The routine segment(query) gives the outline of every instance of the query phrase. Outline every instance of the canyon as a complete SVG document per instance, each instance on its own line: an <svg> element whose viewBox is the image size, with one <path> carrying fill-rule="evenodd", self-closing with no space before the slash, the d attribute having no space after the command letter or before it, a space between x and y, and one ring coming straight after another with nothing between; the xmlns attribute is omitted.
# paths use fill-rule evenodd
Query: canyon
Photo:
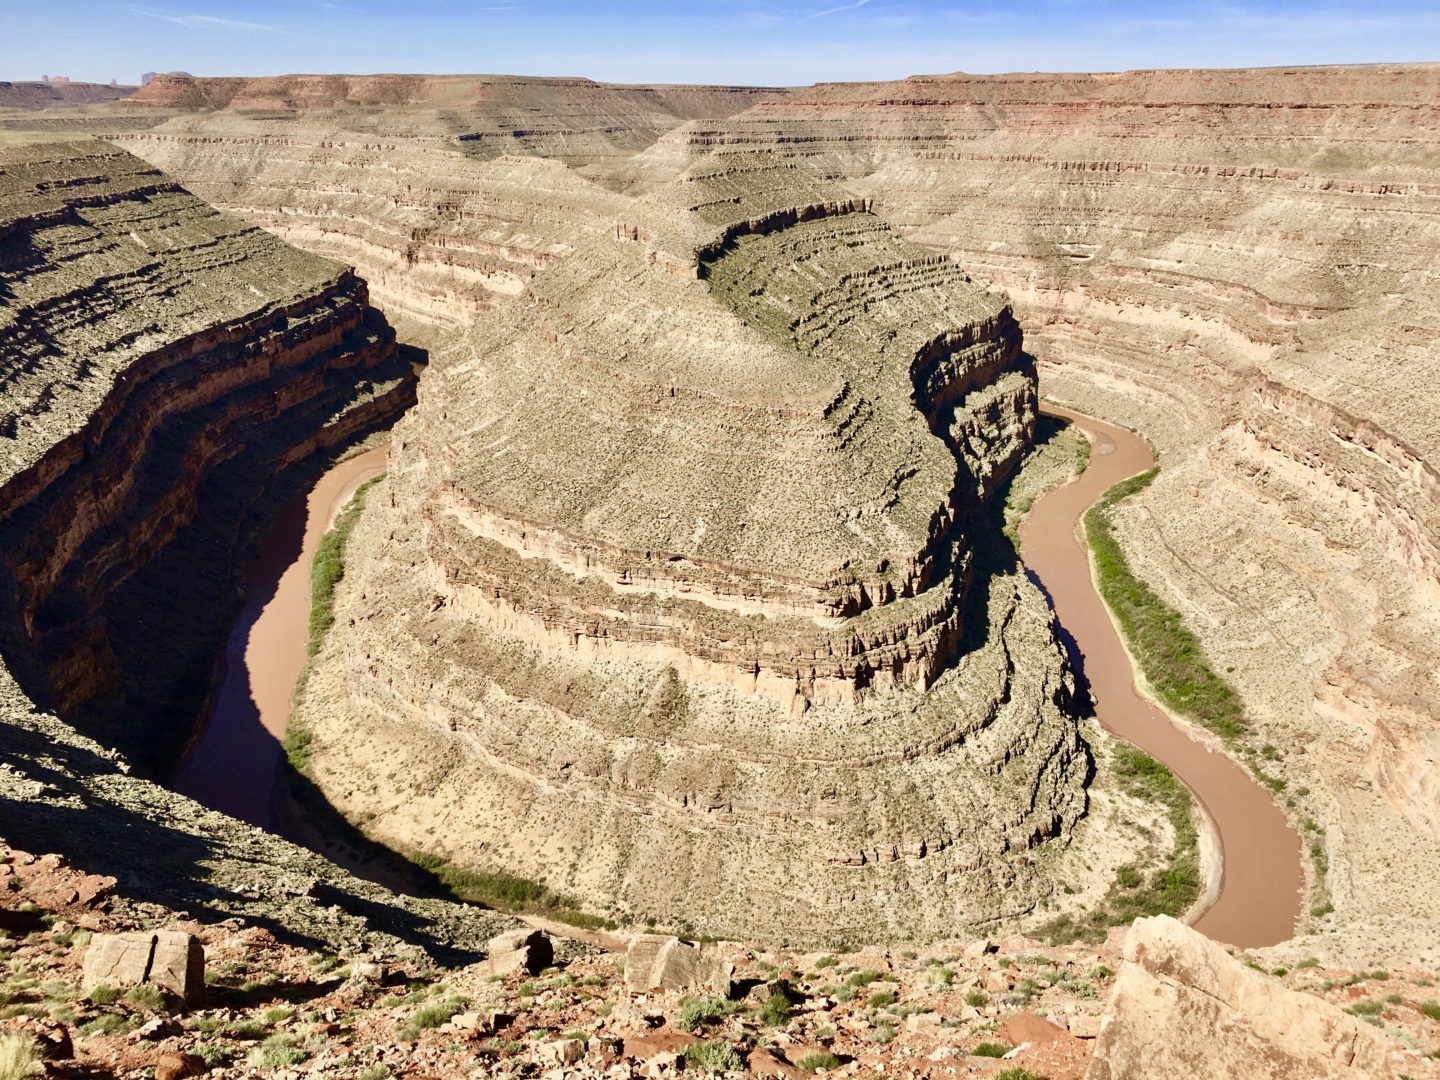
<svg viewBox="0 0 1440 1080"><path fill-rule="evenodd" d="M1280 779L1274 803L1306 837L1301 948L1340 964L1437 953L1434 885L1440 878L1440 656L1435 359L1440 342L1440 65L924 78L791 89L640 87L492 76L158 79L126 98L61 107L0 97L6 288L7 438L2 649L20 694L157 776L169 776L216 677L237 547L279 481L396 417L388 463L349 540L332 629L312 663L293 720L309 737L309 779L333 806L383 844L540 881L605 917L804 942L923 939L1037 921L1088 904L1141 841L1094 840L1139 811L1095 794L1090 773L1108 759L1044 595L1007 551L998 509L1036 440L1039 395L1145 434L1158 450L1158 479L1114 510L1114 528L1137 574L1178 613L1243 703L1247 736L1235 757ZM1071 863L1091 851L1094 881L1067 895Z"/></svg>

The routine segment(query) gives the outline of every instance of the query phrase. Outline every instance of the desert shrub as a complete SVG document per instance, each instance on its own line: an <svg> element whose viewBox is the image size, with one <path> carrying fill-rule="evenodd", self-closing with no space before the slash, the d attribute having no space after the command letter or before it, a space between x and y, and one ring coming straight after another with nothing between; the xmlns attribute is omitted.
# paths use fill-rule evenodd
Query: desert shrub
<svg viewBox="0 0 1440 1080"><path fill-rule="evenodd" d="M816 961L815 967L818 969L823 969L836 966L839 960L832 956L825 956Z"/></svg>
<svg viewBox="0 0 1440 1080"><path fill-rule="evenodd" d="M303 1062L308 1055L304 1049L296 1045L289 1035L275 1033L253 1048L248 1056L248 1062L254 1067L274 1067L294 1065Z"/></svg>
<svg viewBox="0 0 1440 1080"><path fill-rule="evenodd" d="M1419 1005L1419 1011L1424 1015L1433 1020L1440 1021L1440 1001L1430 1000Z"/></svg>
<svg viewBox="0 0 1440 1080"><path fill-rule="evenodd" d="M152 985L144 985L131 988L125 995L126 1000L151 1012L164 1012L167 1007L167 1001L165 993L159 988Z"/></svg>
<svg viewBox="0 0 1440 1080"><path fill-rule="evenodd" d="M1385 1005L1383 1001L1371 999L1357 1002L1349 1007L1346 1011L1358 1016L1366 1017L1379 1015L1384 1011Z"/></svg>
<svg viewBox="0 0 1440 1080"><path fill-rule="evenodd" d="M205 1042L196 1046L193 1051L205 1061L208 1067L215 1069L228 1063L232 1055L232 1051L222 1044L213 1042Z"/></svg>
<svg viewBox="0 0 1440 1080"><path fill-rule="evenodd" d="M869 969L857 971L848 978L847 982L851 987L860 988L867 986L881 978L880 973Z"/></svg>
<svg viewBox="0 0 1440 1080"><path fill-rule="evenodd" d="M800 1058L796 1063L797 1067L806 1071L812 1072L822 1069L830 1070L839 1066L840 1062L838 1058L828 1052L819 1051L808 1053Z"/></svg>
<svg viewBox="0 0 1440 1080"><path fill-rule="evenodd" d="M1012 1067L993 1074L990 1080L1046 1080L1042 1076L1022 1067Z"/></svg>
<svg viewBox="0 0 1440 1080"><path fill-rule="evenodd" d="M965 995L965 1003L973 1008L978 1008L986 1004L988 999L985 993L977 989L970 989Z"/></svg>
<svg viewBox="0 0 1440 1080"><path fill-rule="evenodd" d="M28 1036L20 1034L9 1034L0 1037L0 1080L25 1080L32 1068L39 1059L33 1042Z"/></svg>
<svg viewBox="0 0 1440 1080"><path fill-rule="evenodd" d="M736 1011L738 1005L723 998L704 998L686 997L681 1000L677 1024L683 1031L693 1031L708 1024L714 1023Z"/></svg>
<svg viewBox="0 0 1440 1080"><path fill-rule="evenodd" d="M129 1026L124 1016L112 1013L97 1017L81 1025L78 1029L79 1034L83 1036L105 1033L113 1033L124 1030Z"/></svg>
<svg viewBox="0 0 1440 1080"><path fill-rule="evenodd" d="M87 996L91 1003L98 1006L106 1006L114 1003L119 998L120 994L118 990L106 984L99 984L91 989Z"/></svg>
<svg viewBox="0 0 1440 1080"><path fill-rule="evenodd" d="M765 1023L772 1026L777 1026L786 1022L790 1016L791 1003L788 997L782 993L776 993L770 995L758 1010L758 1016Z"/></svg>
<svg viewBox="0 0 1440 1080"><path fill-rule="evenodd" d="M453 1016L462 1011L467 1003L464 998L451 998L425 1005L414 1012L400 1031L399 1036L402 1040L411 1041L417 1038L422 1031L439 1027L450 1020Z"/></svg>
<svg viewBox="0 0 1440 1080"><path fill-rule="evenodd" d="M892 1005L897 1001L897 996L893 991L887 990L883 990L871 995L867 1001L868 1006L873 1009L877 1009Z"/></svg>
<svg viewBox="0 0 1440 1080"><path fill-rule="evenodd" d="M953 980L955 973L951 968L935 965L926 969L924 976L924 981L927 987L940 988L949 986Z"/></svg>
<svg viewBox="0 0 1440 1080"><path fill-rule="evenodd" d="M391 1074L388 1066L383 1063L375 1063L360 1071L358 1080L386 1080Z"/></svg>
<svg viewBox="0 0 1440 1080"><path fill-rule="evenodd" d="M982 1041L970 1051L971 1055L981 1057L1000 1058L1010 1051L1011 1047L1005 1044L994 1041Z"/></svg>
<svg viewBox="0 0 1440 1080"><path fill-rule="evenodd" d="M894 1039L896 1034L896 1029L893 1024L881 1022L874 1025L868 1033L868 1038L875 1043L883 1044L888 1043Z"/></svg>
<svg viewBox="0 0 1440 1080"><path fill-rule="evenodd" d="M736 1049L722 1039L713 1039L692 1045L685 1050L684 1056L687 1065L700 1070L713 1073L724 1073L742 1071L745 1065Z"/></svg>

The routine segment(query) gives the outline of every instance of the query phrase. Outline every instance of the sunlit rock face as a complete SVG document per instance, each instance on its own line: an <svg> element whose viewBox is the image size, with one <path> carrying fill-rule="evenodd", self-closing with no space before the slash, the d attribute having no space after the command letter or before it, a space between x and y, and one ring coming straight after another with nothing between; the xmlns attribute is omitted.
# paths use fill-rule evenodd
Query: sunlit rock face
<svg viewBox="0 0 1440 1080"><path fill-rule="evenodd" d="M716 927L933 926L1032 905L1048 843L1020 853L1034 836L1064 835L1079 800L1073 735L1049 704L1066 683L1029 587L975 557L988 548L973 517L1031 434L1035 386L1016 326L1049 394L1140 428L1160 447L1161 478L1116 519L1137 569L1198 631L1321 830L1335 915L1311 927L1423 936L1433 898L1408 886L1440 872L1436 762L1437 401L1440 67L1415 66L924 78L779 91L607 87L579 80L445 79L174 80L118 105L96 124L209 200L309 250L353 263L406 337L435 346L418 409L400 432L386 498L372 500L355 542L364 553L303 713L318 733L317 776L335 801L382 836L530 876L623 911L693 912Z"/></svg>

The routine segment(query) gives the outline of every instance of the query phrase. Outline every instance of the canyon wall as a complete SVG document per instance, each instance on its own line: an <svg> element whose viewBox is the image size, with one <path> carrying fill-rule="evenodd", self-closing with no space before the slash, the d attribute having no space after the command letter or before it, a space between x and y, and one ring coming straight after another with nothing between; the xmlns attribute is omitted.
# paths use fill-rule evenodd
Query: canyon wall
<svg viewBox="0 0 1440 1080"><path fill-rule="evenodd" d="M358 672L371 642L395 638L393 700L364 703L377 733L389 714L420 730L421 688L465 686L458 709L426 704L446 765L412 783L398 766L330 778L332 795L356 814L407 815L391 784L473 783L472 758L511 777L503 806L418 810L395 834L479 863L519 865L588 896L623 892L625 857L588 871L569 825L546 851L453 846L468 813L530 815L544 833L551 794L583 764L563 753L546 770L531 759L551 729L628 672L651 672L628 692L645 716L705 715L683 696L742 693L733 713L776 708L775 729L896 693L933 695L957 668L939 661L983 620L958 616L997 572L967 573L966 553L983 549L961 512L991 492L1029 432L1030 366L1007 345L1012 310L1048 395L1142 429L1160 448L1162 476L1116 523L1139 572L1182 614L1243 698L1258 743L1273 743L1296 816L1311 819L1317 911L1308 930L1362 942L1376 933L1426 946L1440 864L1437 701L1435 358L1439 349L1440 66L1411 66L920 78L780 91L638 90L569 80L457 79L180 81L82 118L37 114L23 126L104 129L211 200L307 249L355 263L398 324L441 354L399 448L391 498L374 500L358 535L430 583L393 605L362 589L341 596L368 642L321 666ZM1008 299L992 312L958 300L955 318L915 341L884 329L930 325L924 290L951 289L960 269ZM705 474L706 512L666 521L659 508L690 504L691 478L649 463L661 445L731 469L729 486ZM479 737L463 730L480 696L503 715L550 678L559 688L531 727L507 719ZM837 502L855 507L853 564L815 522ZM535 432L558 419L582 435L556 447ZM641 770L639 818L652 811L655 772ZM707 804L692 785L671 786L670 804ZM424 655L448 633L456 646L438 666ZM783 560L749 532L785 539ZM789 510L782 529L761 514L768 505ZM865 379L909 369L911 384Z"/></svg>
<svg viewBox="0 0 1440 1080"><path fill-rule="evenodd" d="M894 83L817 85L718 124L693 123L670 133L611 181L644 189L689 161L756 152L826 171L910 239L948 255L1013 303L1047 395L1138 428L1159 446L1161 478L1120 513L1119 533L1138 570L1200 635L1213 662L1239 689L1258 744L1271 743L1282 759L1266 766L1289 780L1282 798L1307 825L1316 891L1309 931L1355 943L1384 938L1422 949L1434 946L1432 881L1440 879L1440 645L1440 512L1437 365L1440 352L1440 65L1282 70L1143 72L1077 76L919 77Z"/></svg>
<svg viewBox="0 0 1440 1080"><path fill-rule="evenodd" d="M234 599L234 563L251 511L270 479L297 462L392 418L414 398L414 371L397 357L394 332L368 305L365 284L346 268L288 247L260 230L212 209L150 165L115 147L91 140L11 142L0 146L0 503L0 642L6 666L29 697L156 773L175 764L210 684Z"/></svg>

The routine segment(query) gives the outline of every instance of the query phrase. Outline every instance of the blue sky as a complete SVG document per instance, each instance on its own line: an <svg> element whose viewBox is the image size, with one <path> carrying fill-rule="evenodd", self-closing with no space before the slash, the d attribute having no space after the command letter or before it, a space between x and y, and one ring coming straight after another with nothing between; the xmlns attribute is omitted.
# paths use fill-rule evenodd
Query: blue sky
<svg viewBox="0 0 1440 1080"><path fill-rule="evenodd" d="M578 75L619 82L709 82L794 85L826 80L897 78L912 73L1117 70L1136 67L1241 66L1440 60L1440 1L1317 3L1257 0L1140 3L1127 0L636 0L407 0L261 0L245 4L218 0L0 0L0 79L26 79L54 73L95 81L135 82L142 71L182 69L208 75L252 75L294 72L465 72Z"/></svg>

